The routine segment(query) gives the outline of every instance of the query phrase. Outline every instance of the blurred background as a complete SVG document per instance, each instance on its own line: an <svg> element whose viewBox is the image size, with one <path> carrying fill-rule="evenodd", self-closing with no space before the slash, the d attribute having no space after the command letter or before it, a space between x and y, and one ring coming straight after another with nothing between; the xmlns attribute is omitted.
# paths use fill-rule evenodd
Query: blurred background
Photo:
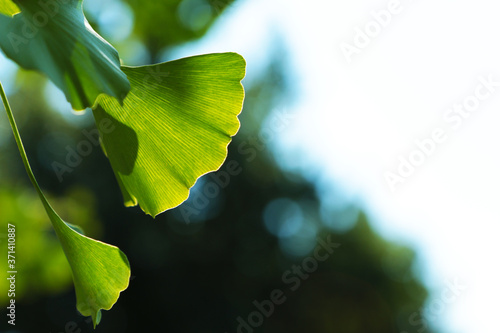
<svg viewBox="0 0 500 333"><path fill-rule="evenodd" d="M247 59L246 94L240 130L230 146L227 161L219 171L200 178L185 203L153 220L137 208L125 208L110 165L98 146L60 181L53 168L54 161L64 164L66 154L87 137L83 134L95 128L91 111L74 113L60 92L41 75L20 70L0 53L0 79L6 88L35 176L61 218L82 227L87 235L119 247L129 256L133 279L111 311L105 311L96 332L375 332L497 332L495 315L499 298L496 229L500 161L494 151L498 139L497 88L499 49L495 42L499 24L488 1L468 2L353 1L209 0L84 0L85 13L93 28L116 47L126 65L144 65L202 53L236 51ZM8 326L2 309L1 332L93 332L91 320L78 314L69 267L44 211L26 175L5 114L0 119L0 225L17 224L17 258L16 327ZM448 109L472 96L480 84L490 95L475 111L464 116L459 127L450 127ZM447 137L414 165L411 175L400 176L401 164L438 128ZM0 253L6 254L6 229L0 231ZM0 302L4 310L9 298L1 291ZM8 290L6 279L0 278L0 290ZM238 172L228 176L228 164Z"/></svg>

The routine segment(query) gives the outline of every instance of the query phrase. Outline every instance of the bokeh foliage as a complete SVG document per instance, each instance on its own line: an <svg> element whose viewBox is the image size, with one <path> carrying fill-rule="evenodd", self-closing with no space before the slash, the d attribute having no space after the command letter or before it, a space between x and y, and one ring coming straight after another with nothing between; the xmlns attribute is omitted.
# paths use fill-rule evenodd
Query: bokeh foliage
<svg viewBox="0 0 500 333"><path fill-rule="evenodd" d="M176 0L154 1L126 0L125 2L130 5L133 10L135 17L134 33L145 43L151 54L156 55L162 50L166 48L199 38L205 34L218 16L222 14L225 9L235 1L233 0Z"/></svg>

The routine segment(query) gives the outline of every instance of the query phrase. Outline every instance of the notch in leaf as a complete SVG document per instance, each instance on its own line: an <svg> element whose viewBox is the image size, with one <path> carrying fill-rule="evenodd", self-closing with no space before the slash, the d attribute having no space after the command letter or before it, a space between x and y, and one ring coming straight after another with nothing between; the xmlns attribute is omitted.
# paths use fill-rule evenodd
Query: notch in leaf
<svg viewBox="0 0 500 333"><path fill-rule="evenodd" d="M120 69L120 61L117 51L91 28L84 15L82 7L83 0L54 1L34 1L20 0L16 2L22 11L12 17L0 14L0 47L6 55L22 67L27 69L40 71L48 76L53 83L63 91L67 99L75 110L81 110L93 106L98 96L104 94L117 98L121 103L130 89L130 84L126 76ZM0 0L0 10L8 14L15 11L10 1Z"/></svg>
<svg viewBox="0 0 500 333"><path fill-rule="evenodd" d="M134 67L121 67L131 81L131 89L122 106L115 100L106 96L101 96L98 100L98 105L94 112L95 122L99 124L105 119L109 119L113 125L108 127L109 131L100 130L103 148L109 159L122 191L126 207L138 205L147 213L154 216L166 210L177 206L187 199L190 189L199 177L220 167L227 156L227 146L239 129L240 124L237 116L241 112L244 96L244 91L241 81L245 75L245 59L236 53L221 53L191 57L150 66Z"/></svg>

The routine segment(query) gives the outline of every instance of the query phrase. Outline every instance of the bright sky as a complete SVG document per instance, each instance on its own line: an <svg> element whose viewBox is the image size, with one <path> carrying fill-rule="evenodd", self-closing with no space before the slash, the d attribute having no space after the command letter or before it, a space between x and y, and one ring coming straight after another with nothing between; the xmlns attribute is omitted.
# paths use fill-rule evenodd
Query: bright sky
<svg viewBox="0 0 500 333"><path fill-rule="evenodd" d="M332 191L341 186L343 194L357 200L372 218L375 227L384 237L412 246L419 254L419 272L433 292L429 303L432 322L446 332L461 333L498 332L497 312L500 295L497 237L500 195L500 158L497 149L500 142L500 116L497 111L500 107L500 23L497 5L493 1L365 0L334 1L328 0L240 0L216 25L204 40L179 49L175 55L179 57L208 52L235 51L244 55L248 62L248 80L257 77L272 50L273 38L278 34L289 51L298 90L298 101L288 112L295 114L293 123L276 137L275 148L284 166L310 173L311 180L321 178L320 192L330 205L340 198ZM455 280L466 288L450 301L442 295L450 291L447 282ZM384 177L389 171L394 182L394 192ZM419 166L401 165L401 158ZM0 58L0 69L9 64ZM415 141L425 145L419 149Z"/></svg>
<svg viewBox="0 0 500 333"><path fill-rule="evenodd" d="M342 186L345 193L357 199L373 218L377 230L387 238L410 245L418 251L421 265L418 269L433 292L428 305L431 322L447 333L498 332L497 301L500 297L497 234L500 217L500 183L499 132L500 84L500 23L497 5L490 1L365 1L357 0L343 1L317 0L306 2L295 0L244 0L221 20L202 43L180 49L176 56L233 50L241 53L248 59L250 76L267 55L275 32L283 34L284 43L289 48L301 97L291 111L296 115L292 126L277 137L276 147L284 166L321 174L323 184L320 189L328 201L337 197L327 189ZM411 174L410 166L401 166L400 157L417 165ZM394 192L385 178L387 171L392 173ZM460 289L450 289L446 283L455 281ZM457 295L450 301L446 296L454 290ZM362 35L367 27L369 36ZM420 150L415 141L421 142Z"/></svg>

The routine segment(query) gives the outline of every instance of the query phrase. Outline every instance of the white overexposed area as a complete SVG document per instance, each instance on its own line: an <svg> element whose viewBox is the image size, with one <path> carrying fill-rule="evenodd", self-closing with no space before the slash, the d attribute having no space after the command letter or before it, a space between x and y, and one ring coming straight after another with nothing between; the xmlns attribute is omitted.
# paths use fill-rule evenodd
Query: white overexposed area
<svg viewBox="0 0 500 333"><path fill-rule="evenodd" d="M302 171L313 179L321 179L318 190L326 201L338 197L327 189L342 187L344 195L359 201L374 223L376 230L389 240L412 246L419 253L419 265L415 268L432 292L425 310L430 323L443 332L470 333L499 331L496 319L497 301L500 297L497 234L500 221L500 152L500 112L500 21L497 17L498 5L489 1L361 1L322 1L246 0L233 6L203 40L179 49L175 56L187 56L194 53L237 51L247 58L250 81L262 67L261 63L272 49L273 35L281 34L300 94L291 112L295 114L293 124L272 143L283 167Z"/></svg>

